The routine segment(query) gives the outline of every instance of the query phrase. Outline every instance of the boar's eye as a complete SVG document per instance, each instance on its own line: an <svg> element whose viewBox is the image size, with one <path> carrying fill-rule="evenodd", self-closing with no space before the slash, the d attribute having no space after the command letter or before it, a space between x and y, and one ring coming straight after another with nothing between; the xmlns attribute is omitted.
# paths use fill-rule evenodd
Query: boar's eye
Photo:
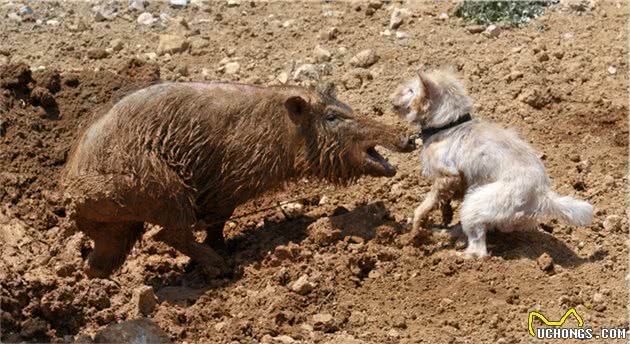
<svg viewBox="0 0 630 344"><path fill-rule="evenodd" d="M329 112L328 114L327 112L325 119L330 123L336 122L338 120L338 116L333 112Z"/></svg>

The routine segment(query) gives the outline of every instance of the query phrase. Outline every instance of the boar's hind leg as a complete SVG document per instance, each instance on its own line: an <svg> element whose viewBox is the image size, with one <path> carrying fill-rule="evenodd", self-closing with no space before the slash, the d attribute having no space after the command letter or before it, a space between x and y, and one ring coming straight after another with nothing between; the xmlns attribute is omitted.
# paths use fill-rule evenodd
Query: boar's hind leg
<svg viewBox="0 0 630 344"><path fill-rule="evenodd" d="M115 270L119 268L123 263L136 242L141 236L143 232L143 222L100 222L83 219L77 219L77 226L89 236L94 242L94 248L90 253L88 257L85 269L85 273L91 278L106 278Z"/></svg>
<svg viewBox="0 0 630 344"><path fill-rule="evenodd" d="M155 239L162 241L184 254L188 256L194 261L201 265L208 277L214 277L230 272L223 258L216 253L212 248L208 246L195 241L191 228L181 227L166 227L156 234Z"/></svg>

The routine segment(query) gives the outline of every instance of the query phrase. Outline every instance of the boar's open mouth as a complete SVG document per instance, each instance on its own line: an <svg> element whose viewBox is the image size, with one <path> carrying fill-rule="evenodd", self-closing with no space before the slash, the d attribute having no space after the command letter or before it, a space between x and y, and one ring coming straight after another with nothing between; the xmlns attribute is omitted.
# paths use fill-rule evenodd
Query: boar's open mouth
<svg viewBox="0 0 630 344"><path fill-rule="evenodd" d="M374 176L385 176L390 177L396 175L396 168L389 163L381 154L376 151L375 146L369 146L364 153L365 157L365 165L367 174Z"/></svg>

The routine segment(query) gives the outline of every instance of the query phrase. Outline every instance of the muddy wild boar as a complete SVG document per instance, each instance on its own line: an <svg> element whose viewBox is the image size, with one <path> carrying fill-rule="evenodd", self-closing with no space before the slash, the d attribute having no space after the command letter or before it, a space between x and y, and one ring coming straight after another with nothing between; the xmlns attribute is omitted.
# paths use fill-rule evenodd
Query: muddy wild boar
<svg viewBox="0 0 630 344"><path fill-rule="evenodd" d="M336 99L333 93L291 86L260 87L242 84L220 83L164 83L148 87L128 95L115 104L107 113L94 119L81 135L72 150L62 176L62 184L66 195L71 200L70 213L78 228L94 241L94 247L87 259L85 270L89 277L106 277L123 264L132 247L142 234L144 222L162 226L155 238L166 243L197 262L211 276L228 272L226 265L215 249L223 244L223 226L237 206L264 192L300 177L309 176L343 184L363 175L392 177L397 171L374 148L378 145L397 151L411 151L412 144L398 135L394 129L367 119L355 117L350 107ZM194 240L192 228L200 222L209 223L206 242L202 244Z"/></svg>

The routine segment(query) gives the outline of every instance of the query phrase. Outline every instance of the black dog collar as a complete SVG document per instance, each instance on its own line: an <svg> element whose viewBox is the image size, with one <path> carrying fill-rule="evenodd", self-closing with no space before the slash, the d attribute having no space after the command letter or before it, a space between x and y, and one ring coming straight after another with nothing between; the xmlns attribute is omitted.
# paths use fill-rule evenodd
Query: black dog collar
<svg viewBox="0 0 630 344"><path fill-rule="evenodd" d="M435 128L431 127L426 128L422 128L419 134L424 143L432 136L442 131L447 130L467 122L472 120L471 114L467 113L456 121L443 126Z"/></svg>

